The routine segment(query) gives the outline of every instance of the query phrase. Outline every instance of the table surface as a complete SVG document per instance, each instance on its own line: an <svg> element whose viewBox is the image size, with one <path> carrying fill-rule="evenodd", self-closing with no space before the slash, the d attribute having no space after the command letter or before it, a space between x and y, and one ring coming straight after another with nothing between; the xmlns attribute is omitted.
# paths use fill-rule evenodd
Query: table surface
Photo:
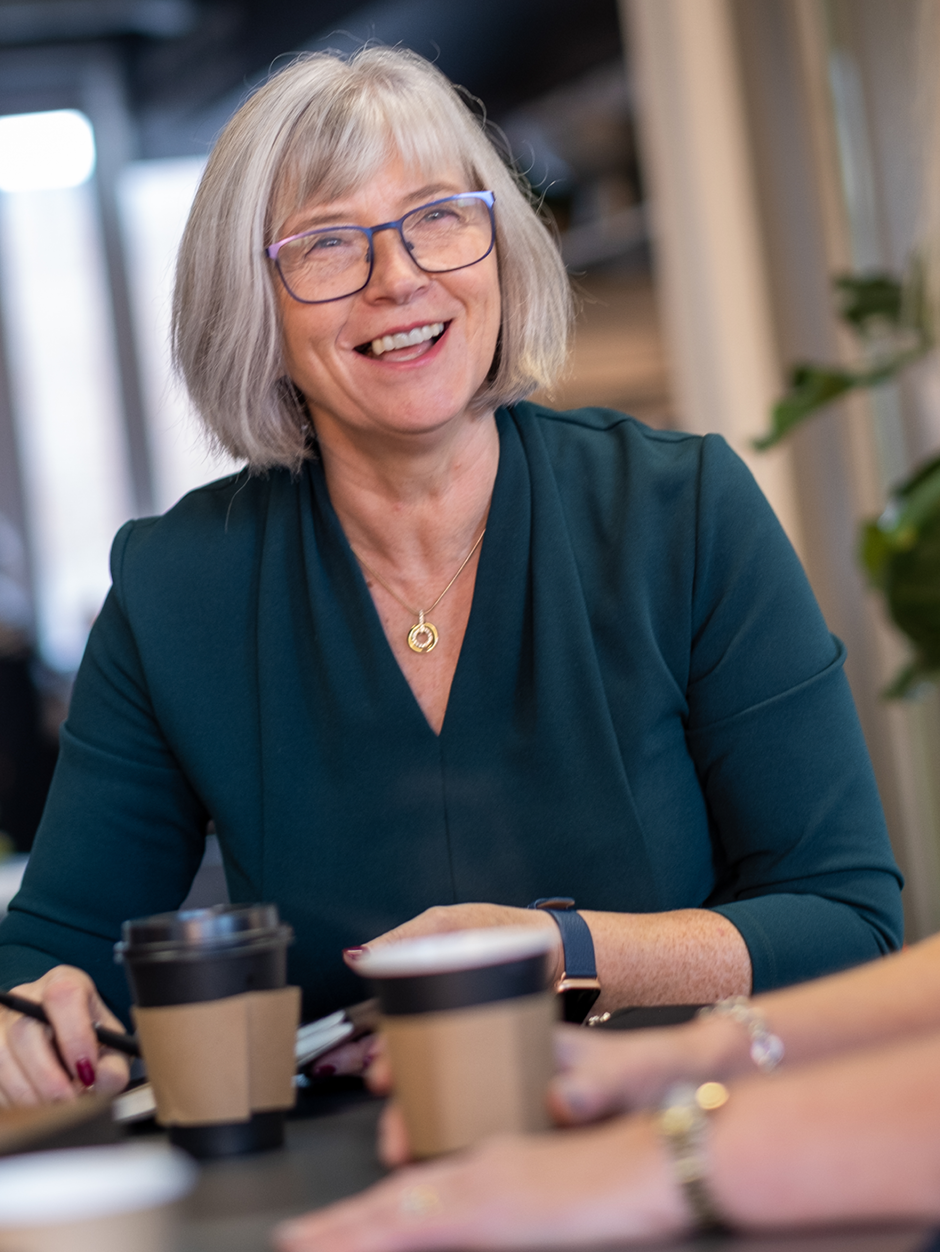
<svg viewBox="0 0 940 1252"><path fill-rule="evenodd" d="M304 1095L297 1115L288 1122L285 1149L203 1165L199 1182L188 1203L181 1252L270 1252L270 1230L278 1220L334 1201L368 1186L384 1174L375 1157L375 1129L381 1103L339 1079L319 1090ZM754 1238L713 1237L672 1246L672 1252L685 1248L687 1252L776 1252L921 1252L928 1243L930 1233L920 1226L877 1230L840 1231Z"/></svg>
<svg viewBox="0 0 940 1252"><path fill-rule="evenodd" d="M269 1232L276 1221L323 1205L363 1189L384 1175L375 1155L376 1125L382 1102L362 1092L345 1090L340 1081L302 1098L296 1115L289 1118L284 1149L201 1164L199 1183L187 1203L182 1252L270 1252Z"/></svg>

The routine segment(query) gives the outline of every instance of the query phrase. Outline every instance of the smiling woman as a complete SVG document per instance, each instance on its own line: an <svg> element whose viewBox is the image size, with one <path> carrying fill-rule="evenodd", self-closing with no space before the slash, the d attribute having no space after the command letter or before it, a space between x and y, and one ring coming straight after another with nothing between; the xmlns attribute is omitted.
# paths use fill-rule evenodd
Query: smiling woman
<svg viewBox="0 0 940 1252"><path fill-rule="evenodd" d="M481 200L456 196L421 205L429 191L421 173L412 172L396 157L373 176L367 187L327 205L323 211L339 220L365 220L417 205L395 221L358 231L367 244L337 272L332 259L343 247L337 230L315 231L315 257L325 241L329 260L320 267L307 247L278 291L285 362L289 375L302 392L321 446L349 438L349 427L378 432L438 426L470 413L494 360L500 328L499 279L489 207ZM463 229L435 230L435 242L429 243L428 215L440 216L441 206L468 203L483 208L483 223L465 209ZM457 170L436 182L435 190L458 191L462 177ZM303 210L286 222L288 231L307 216ZM290 236L288 246L309 242L311 235ZM479 423L455 423L468 430Z"/></svg>
<svg viewBox="0 0 940 1252"><path fill-rule="evenodd" d="M841 668L844 649L828 634L793 552L746 469L720 439L651 431L623 414L593 409L558 414L523 398L556 378L564 363L572 300L554 240L462 95L431 65L409 52L371 47L348 59L317 53L279 72L231 120L209 161L181 244L173 329L177 363L209 432L247 469L186 497L163 517L128 524L112 548L113 589L92 632L63 737L59 769L23 887L0 929L0 981L44 1002L66 1069L36 1023L0 1017L0 1102L68 1098L95 1072L102 1088L123 1080L121 1059L98 1049L91 1022L128 1003L110 952L123 919L178 907L200 862L207 820L214 820L233 901L274 900L296 933L290 968L312 1017L361 997L355 953L404 935L515 923L557 935L556 972L570 1018L627 1004L699 1002L781 984L875 956L900 942L899 886L868 761Z"/></svg>
<svg viewBox="0 0 940 1252"><path fill-rule="evenodd" d="M336 227L354 228L363 268L346 292L317 297L305 287L293 300L342 300L369 284L376 257L390 248L414 253L415 225L395 220L430 201L469 191L482 206L488 190L499 208L485 207L495 232L495 249L474 259L499 258L498 278L502 301L509 305L500 330L499 358L487 360L486 383L473 400L477 411L526 397L536 386L549 386L564 366L572 305L566 274L550 234L467 104L440 73L413 53L372 48L347 61L327 53L309 57L278 76L248 102L220 138L199 193L181 249L176 302L175 346L178 362L201 413L225 448L256 466L300 464L309 452L309 417L292 387L284 387L281 344L272 332L276 300L283 315L287 262L281 254L293 248L293 237L328 228L328 251L337 247ZM267 260L282 276L277 286L262 272ZM385 319L378 329L400 331L401 322ZM387 178L409 183L381 191ZM231 317L233 300L243 312ZM408 273L425 273L412 263Z"/></svg>

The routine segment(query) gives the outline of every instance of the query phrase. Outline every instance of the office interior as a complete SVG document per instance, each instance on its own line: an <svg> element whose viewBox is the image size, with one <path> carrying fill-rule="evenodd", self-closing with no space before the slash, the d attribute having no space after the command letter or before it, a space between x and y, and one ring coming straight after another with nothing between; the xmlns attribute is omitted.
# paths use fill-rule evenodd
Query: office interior
<svg viewBox="0 0 940 1252"><path fill-rule="evenodd" d="M909 702L885 702L881 693L906 651L856 562L856 526L883 508L892 485L940 445L940 372L930 356L892 383L833 405L771 453L753 450L793 361L849 361L856 349L837 316L830 280L838 273L902 272L936 220L932 179L938 133L929 67L937 38L936 0L512 0L40 0L1 0L0 5L0 813L9 882L21 871L55 755L55 736L90 625L107 591L109 542L125 519L168 509L183 493L236 467L205 444L169 364L167 333L174 253L207 152L224 122L255 85L296 52L333 47L349 51L367 40L412 46L479 98L553 221L580 303L570 372L546 402L562 408L594 404L622 409L653 425L722 434L749 463L800 554L831 627L847 643L849 675L904 874L908 939L940 930L940 704L933 688Z"/></svg>

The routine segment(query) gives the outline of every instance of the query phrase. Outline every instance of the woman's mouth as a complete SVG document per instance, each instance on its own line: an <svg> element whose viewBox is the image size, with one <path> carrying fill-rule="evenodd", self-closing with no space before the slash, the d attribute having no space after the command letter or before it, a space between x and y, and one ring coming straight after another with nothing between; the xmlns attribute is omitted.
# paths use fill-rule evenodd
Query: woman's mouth
<svg viewBox="0 0 940 1252"><path fill-rule="evenodd" d="M420 355L436 342L444 333L449 323L436 322L413 328L409 331L386 335L357 346L355 350L361 354L378 358L394 352L393 360L407 360Z"/></svg>

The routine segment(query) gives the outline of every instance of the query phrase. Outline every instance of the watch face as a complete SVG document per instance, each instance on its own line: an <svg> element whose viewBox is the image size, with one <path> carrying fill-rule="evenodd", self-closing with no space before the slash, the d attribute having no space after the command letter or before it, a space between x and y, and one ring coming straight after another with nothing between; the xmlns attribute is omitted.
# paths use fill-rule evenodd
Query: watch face
<svg viewBox="0 0 940 1252"><path fill-rule="evenodd" d="M561 993L563 1008L563 1021L570 1023L579 1024L583 1023L600 994L600 987L567 987Z"/></svg>

